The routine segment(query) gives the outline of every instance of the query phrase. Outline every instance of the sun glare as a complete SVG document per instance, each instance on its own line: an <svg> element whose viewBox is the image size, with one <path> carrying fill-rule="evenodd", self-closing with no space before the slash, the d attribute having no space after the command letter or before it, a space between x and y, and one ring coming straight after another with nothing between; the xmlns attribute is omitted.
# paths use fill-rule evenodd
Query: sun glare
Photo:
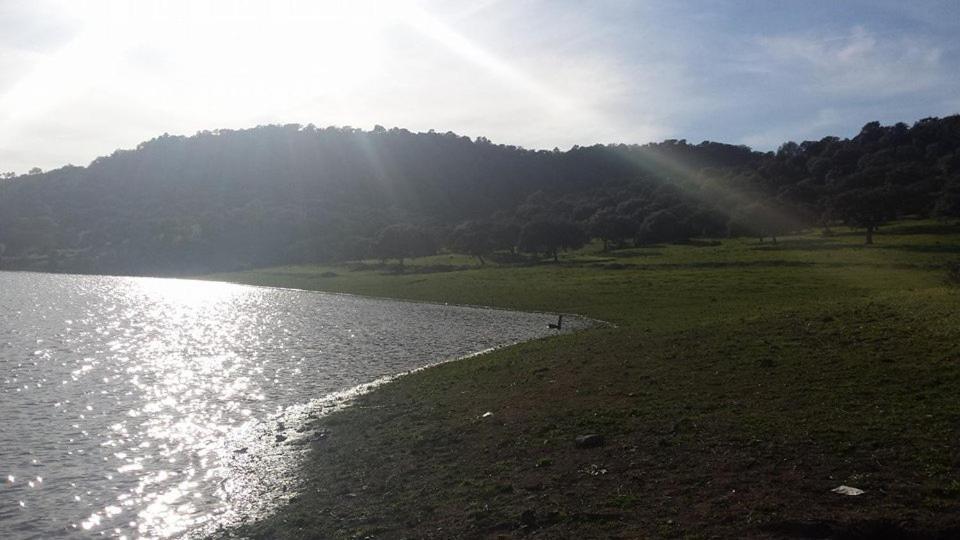
<svg viewBox="0 0 960 540"><path fill-rule="evenodd" d="M130 296L145 296L155 303L182 309L193 309L199 306L210 305L234 299L253 290L242 286L228 283L196 280L159 278L131 278Z"/></svg>
<svg viewBox="0 0 960 540"><path fill-rule="evenodd" d="M394 121L423 122L426 112L472 118L483 113L468 100L486 99L495 91L529 113L554 122L558 117L590 127L606 124L588 103L555 81L497 52L476 36L468 36L419 2L223 2L182 0L167 2L90 1L57 3L51 10L68 23L61 42L49 51L37 52L30 71L20 77L0 99L0 117L4 122L0 146L7 146L48 120L74 110L86 109L93 124L116 125L118 115L127 119L121 123L131 136L130 145L163 132L184 133L215 127L239 128L258 124L314 121L320 125L343 124L367 126ZM474 97L437 104L429 96L473 92ZM105 146L87 159L111 151L117 144L103 140ZM77 126L97 139L104 136L98 128ZM449 68L438 71L425 67L436 62ZM463 81L463 73L476 78L476 84Z"/></svg>
<svg viewBox="0 0 960 540"><path fill-rule="evenodd" d="M392 4L377 5L371 2L233 3L183 2L64 2L61 15L75 22L76 31L57 50L40 56L33 69L0 98L0 113L7 123L4 136L12 137L18 125L96 92L135 100L135 105L149 110L171 105L173 115L207 114L209 122L250 123L264 114L285 112L318 98L336 103L370 82L380 67L383 49L381 33L387 27L398 22L402 11Z"/></svg>

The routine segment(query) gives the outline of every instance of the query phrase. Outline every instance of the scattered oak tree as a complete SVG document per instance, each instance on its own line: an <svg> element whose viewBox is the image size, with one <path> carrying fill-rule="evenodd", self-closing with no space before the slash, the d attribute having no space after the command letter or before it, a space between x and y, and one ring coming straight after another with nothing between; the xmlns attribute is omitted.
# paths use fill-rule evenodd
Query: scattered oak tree
<svg viewBox="0 0 960 540"><path fill-rule="evenodd" d="M586 244L588 239L579 226L571 222L559 221L535 221L523 226L518 241L518 246L522 251L530 253L542 253L553 258L554 262L558 261L558 251L563 250L578 249Z"/></svg>
<svg viewBox="0 0 960 540"><path fill-rule="evenodd" d="M857 189L841 193L834 197L830 203L832 215L839 217L848 226L865 229L865 244L873 244L873 237L879 226L896 217L896 210L899 197L898 190L890 186L881 186L883 187Z"/></svg>
<svg viewBox="0 0 960 540"><path fill-rule="evenodd" d="M770 203L755 203L742 209L731 219L729 227L731 235L750 236L757 237L761 243L768 237L776 244L778 236L782 236L798 228L797 222L790 214L788 209L782 206Z"/></svg>
<svg viewBox="0 0 960 540"><path fill-rule="evenodd" d="M947 183L942 192L936 200L933 212L935 216L941 219L960 219L960 176L957 176Z"/></svg>
<svg viewBox="0 0 960 540"><path fill-rule="evenodd" d="M673 211L665 209L654 212L647 216L641 224L637 234L637 244L651 244L663 242L676 242L688 239L688 235L685 229L684 224L675 214Z"/></svg>
<svg viewBox="0 0 960 540"><path fill-rule="evenodd" d="M494 223L492 232L493 236L493 242L495 250L503 250L511 252L511 254L516 254L516 247L521 228L517 223L510 221L501 221Z"/></svg>
<svg viewBox="0 0 960 540"><path fill-rule="evenodd" d="M608 251L611 243L618 247L622 247L625 240L633 236L635 231L634 221L627 217L619 214L612 208L605 208L598 211L591 216L588 222L589 233L592 237L600 239L603 243L603 250Z"/></svg>
<svg viewBox="0 0 960 540"><path fill-rule="evenodd" d="M456 227L451 234L450 246L454 251L476 257L481 265L485 264L485 257L497 249L497 238L495 228L492 223L481 221L467 221Z"/></svg>
<svg viewBox="0 0 960 540"><path fill-rule="evenodd" d="M407 224L395 224L382 229L375 240L373 247L374 253L383 260L392 259L397 259L400 265L404 265L404 259L432 255L436 253L437 243L432 234L426 229L418 226Z"/></svg>

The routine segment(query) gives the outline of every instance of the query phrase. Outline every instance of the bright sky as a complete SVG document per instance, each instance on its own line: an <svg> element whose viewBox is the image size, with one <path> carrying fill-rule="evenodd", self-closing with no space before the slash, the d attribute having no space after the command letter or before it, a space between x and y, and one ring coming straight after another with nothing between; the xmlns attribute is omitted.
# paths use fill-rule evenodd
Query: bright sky
<svg viewBox="0 0 960 540"><path fill-rule="evenodd" d="M855 134L866 121L897 122L960 113L960 1L927 2L894 0L774 2L767 1L489 0L462 2L434 0L335 1L100 0L0 0L0 172L78 165L161 134L189 134L205 129L250 127L270 123L403 127L416 131L450 131L533 148L685 138L693 142L709 139L771 149L786 141Z"/></svg>

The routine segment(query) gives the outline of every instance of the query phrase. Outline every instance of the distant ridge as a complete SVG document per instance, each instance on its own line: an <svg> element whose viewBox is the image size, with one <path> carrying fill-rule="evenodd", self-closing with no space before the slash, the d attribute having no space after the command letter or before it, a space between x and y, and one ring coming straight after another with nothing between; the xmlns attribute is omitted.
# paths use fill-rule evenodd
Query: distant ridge
<svg viewBox="0 0 960 540"><path fill-rule="evenodd" d="M639 242L643 226L678 232L665 238L766 232L759 206L789 217L789 228L841 221L866 226L868 221L849 199L873 198L886 215L957 215L960 167L960 116L883 127L872 121L854 138L786 143L776 152L760 153L743 146L706 142L695 145L673 139L656 144L577 147L565 152L533 151L445 133L414 133L401 129L317 128L311 125L272 125L240 130L205 131L189 137L165 135L96 160L86 167L72 167L0 180L0 239L3 268L130 274L183 274L271 265L356 258L371 255L379 231L392 224L409 223L427 230L446 246L455 227L468 220L523 225L537 219L573 223L591 236L604 237L602 224L618 218L627 237Z"/></svg>

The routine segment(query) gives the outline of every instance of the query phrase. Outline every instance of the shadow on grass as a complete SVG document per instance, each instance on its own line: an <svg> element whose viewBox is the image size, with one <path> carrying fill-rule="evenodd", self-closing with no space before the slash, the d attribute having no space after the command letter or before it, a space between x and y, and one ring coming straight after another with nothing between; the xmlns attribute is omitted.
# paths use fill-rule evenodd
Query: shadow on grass
<svg viewBox="0 0 960 540"><path fill-rule="evenodd" d="M944 223L940 224L908 225L900 225L888 227L882 230L883 234L898 235L939 235L960 234L960 224Z"/></svg>
<svg viewBox="0 0 960 540"><path fill-rule="evenodd" d="M799 239L782 241L775 244L769 243L756 245L750 249L754 251L815 251L838 250L861 249L868 247L864 244L856 244L832 241L829 239Z"/></svg>
<svg viewBox="0 0 960 540"><path fill-rule="evenodd" d="M424 265L408 265L373 263L357 263L350 266L350 272L376 271L386 275L405 275L428 274L469 270L479 268L477 265L454 265L446 264Z"/></svg>
<svg viewBox="0 0 960 540"><path fill-rule="evenodd" d="M736 268L791 267L802 267L825 266L821 263L803 261L781 260L770 260L768 261L702 261L683 263L668 263L656 265L637 265L637 268L641 268L660 269L664 268L677 269L713 269ZM836 263L842 266L852 266L845 263Z"/></svg>
<svg viewBox="0 0 960 540"><path fill-rule="evenodd" d="M557 262L550 260L532 261L510 265L516 267L593 268L612 271L625 270L657 271L672 270L710 270L760 268L811 268L815 267L844 268L860 267L867 268L890 268L924 270L936 270L945 268L945 264L876 263L842 262L837 261L825 262L787 260L731 261L699 261L679 263L632 263L561 260ZM478 269L483 267L475 266L441 265L423 266L411 266L401 268L397 266L378 268L380 274L396 276L413 276Z"/></svg>
<svg viewBox="0 0 960 540"><path fill-rule="evenodd" d="M653 245L633 248L627 248L612 250L606 253L607 256L615 258L625 258L648 257L661 256L662 252L652 250L659 249L663 249L665 246L657 244Z"/></svg>
<svg viewBox="0 0 960 540"><path fill-rule="evenodd" d="M722 245L722 241L713 239L691 239L684 242L677 244L692 247L717 247Z"/></svg>
<svg viewBox="0 0 960 540"><path fill-rule="evenodd" d="M876 247L884 249L896 250L921 253L960 253L960 245L956 244L902 244L900 245L880 245Z"/></svg>
<svg viewBox="0 0 960 540"><path fill-rule="evenodd" d="M855 268L931 270L942 270L948 266L944 263L929 263L925 264L901 263L879 263L845 262L836 261L824 262L785 260L768 260L766 261L704 261L681 263L646 264L626 263L615 263L583 265L587 267L609 270L698 270L721 269L770 268Z"/></svg>
<svg viewBox="0 0 960 540"><path fill-rule="evenodd" d="M427 265L417 266L411 265L403 267L395 266L390 268L384 269L382 273L392 275L416 275L455 272L479 268L477 266L467 265Z"/></svg>
<svg viewBox="0 0 960 540"><path fill-rule="evenodd" d="M886 235L908 236L911 235L943 235L960 234L960 223L913 224L909 224L881 226L875 234L879 237ZM829 237L844 238L857 237L864 238L865 234L863 229L855 229L832 230Z"/></svg>
<svg viewBox="0 0 960 540"><path fill-rule="evenodd" d="M590 264L585 266L607 270L670 270L703 269L747 268L770 267L809 267L817 265L817 263L800 261L775 260L777 261L705 261L682 263L647 264L623 263Z"/></svg>

